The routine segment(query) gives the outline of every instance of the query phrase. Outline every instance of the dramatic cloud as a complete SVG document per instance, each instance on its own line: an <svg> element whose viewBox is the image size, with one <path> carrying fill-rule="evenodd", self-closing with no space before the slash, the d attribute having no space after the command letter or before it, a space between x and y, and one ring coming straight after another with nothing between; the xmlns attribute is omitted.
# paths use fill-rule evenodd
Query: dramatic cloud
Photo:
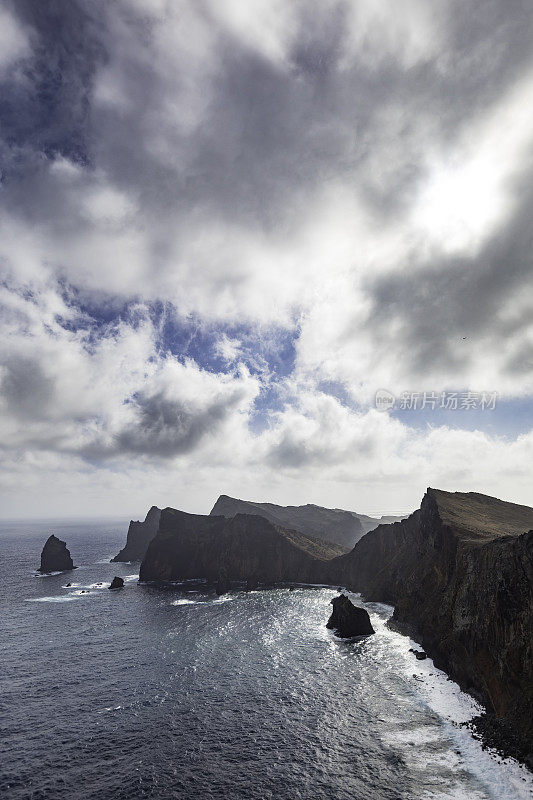
<svg viewBox="0 0 533 800"><path fill-rule="evenodd" d="M262 499L313 500L332 505L370 504L390 511L416 503L427 482L492 491L526 502L533 388L533 271L532 267L533 87L533 12L520 1L386 0L187 0L59 1L20 0L5 3L0 13L1 175L0 208L1 329L0 376L2 483L12 513L22 513L15 481L33 486L35 504L86 483L88 508L129 503L128 485L142 487L143 502L156 502L150 493L188 486L182 502L201 511L222 488ZM476 419L477 431L465 422L381 414L372 408L379 387L393 392L463 390L499 392L501 408ZM520 428L509 426L517 403L528 403ZM173 494L157 501L179 503Z"/></svg>

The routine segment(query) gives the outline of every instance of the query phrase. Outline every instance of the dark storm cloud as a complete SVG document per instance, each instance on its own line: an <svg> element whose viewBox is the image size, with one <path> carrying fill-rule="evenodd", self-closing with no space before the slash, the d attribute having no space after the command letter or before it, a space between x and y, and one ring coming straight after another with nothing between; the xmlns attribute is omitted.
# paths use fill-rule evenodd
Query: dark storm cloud
<svg viewBox="0 0 533 800"><path fill-rule="evenodd" d="M38 0L17 0L7 5L18 17L29 37L33 56L25 61L19 81L8 75L0 86L1 96L0 113L2 120L2 137L8 149L13 148L16 161L10 169L23 168L25 158L35 165L34 154L39 152L49 158L60 155L85 164L89 159L87 136L89 123L91 84L95 69L106 56L102 41L102 26L97 4L72 0L49 0L43 3Z"/></svg>
<svg viewBox="0 0 533 800"><path fill-rule="evenodd" d="M227 399L213 401L204 409L195 409L182 402L171 400L161 394L148 397L141 393L135 401L138 412L138 418L133 424L125 428L116 438L117 450L123 453L141 454L169 458L192 451L206 434L214 432L228 416L241 398L233 397L229 403Z"/></svg>
<svg viewBox="0 0 533 800"><path fill-rule="evenodd" d="M46 417L49 405L54 395L54 383L43 371L37 359L11 356L0 361L3 373L0 382L0 397L4 400L6 411L18 418L24 420L41 419Z"/></svg>
<svg viewBox="0 0 533 800"><path fill-rule="evenodd" d="M50 155L59 154L104 167L118 188L139 193L146 211L171 210L175 226L190 225L190 209L200 210L203 219L211 217L269 230L289 225L312 190L336 178L352 180L375 214L396 214L421 176L420 156L428 126L435 139L453 139L475 112L499 97L531 59L532 13L520 1L443 4L448 35L445 56L438 53L407 68L398 63L393 53L368 64L356 57L345 67L350 34L347 18L350 4L340 2L332 9L302 7L289 56L289 70L281 68L220 29L214 54L214 91L201 126L189 135L169 122L167 130L152 129L150 123L166 104L165 92L181 90L184 78L173 62L163 80L155 59L136 57L154 47L151 28L141 14L114 3L22 0L11 7L33 31L34 56L27 66L25 84L10 86L4 106L5 139L11 146L24 147ZM120 57L125 107L95 107L91 96L95 68ZM154 151L154 137L162 132L178 155L178 164L165 163ZM389 133L378 116L381 109L392 103L403 110L398 130ZM388 171L385 186L369 165L368 158L374 152ZM154 265L166 258L165 235L153 241ZM184 102L201 97L204 87L199 79ZM390 136L402 142L401 152L390 157ZM128 29L131 51L127 52L118 39ZM32 205L30 186L26 186L27 202Z"/></svg>

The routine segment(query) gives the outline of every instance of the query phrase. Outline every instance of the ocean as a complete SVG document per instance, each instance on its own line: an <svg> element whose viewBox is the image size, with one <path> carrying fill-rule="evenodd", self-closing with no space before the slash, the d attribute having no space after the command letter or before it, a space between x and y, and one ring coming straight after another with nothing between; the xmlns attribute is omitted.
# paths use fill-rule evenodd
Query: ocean
<svg viewBox="0 0 533 800"><path fill-rule="evenodd" d="M137 584L139 564L109 564L125 541L126 524L65 522L0 525L1 661L1 737L0 795L11 800L115 800L143 798L254 800L464 800L522 800L533 796L533 775L512 760L504 760L484 748L462 724L479 711L475 703L428 660L418 662L408 650L415 643L385 626L392 609L380 604L365 604L377 634L359 641L341 641L325 628L335 590L317 587L230 593L219 598L200 583L160 589ZM66 540L78 570L42 577L36 573L42 547L50 532ZM107 587L115 573L126 580L124 591L110 592Z"/></svg>

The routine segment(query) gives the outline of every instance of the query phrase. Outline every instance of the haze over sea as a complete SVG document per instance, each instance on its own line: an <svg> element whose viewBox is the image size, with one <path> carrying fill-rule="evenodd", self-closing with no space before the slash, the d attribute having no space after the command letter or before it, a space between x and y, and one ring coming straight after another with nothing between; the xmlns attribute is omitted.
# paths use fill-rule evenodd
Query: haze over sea
<svg viewBox="0 0 533 800"><path fill-rule="evenodd" d="M1 720L4 749L0 777L0 794L10 800L88 800L92 798L215 798L296 800L419 800L432 798L522 800L533 795L533 776L513 761L503 761L483 748L461 724L477 712L475 704L427 660L419 663L408 650L414 643L384 626L392 609L378 604L367 604L377 635L358 641L338 641L325 627L335 590L316 588L231 593L219 598L205 586L191 584L166 590L137 585L138 565L108 563L125 541L125 524L67 522L56 524L31 522L0 525L0 589L2 609L1 659L2 663ZM35 572L43 542L51 532L66 540L78 570L42 577ZM113 593L106 589L115 573L126 579L125 590Z"/></svg>

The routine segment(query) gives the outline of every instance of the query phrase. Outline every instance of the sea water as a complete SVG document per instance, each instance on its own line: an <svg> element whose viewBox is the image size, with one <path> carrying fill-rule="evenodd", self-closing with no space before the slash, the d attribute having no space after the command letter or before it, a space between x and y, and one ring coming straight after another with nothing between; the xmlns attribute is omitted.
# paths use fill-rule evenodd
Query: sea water
<svg viewBox="0 0 533 800"><path fill-rule="evenodd" d="M3 749L0 770L0 795L10 799L72 800L149 798L275 800L445 800L522 800L533 795L533 775L512 760L503 760L483 747L463 724L480 709L428 660L418 662L408 650L415 643L385 626L392 609L381 604L365 604L377 634L360 640L338 640L325 626L336 590L318 587L231 593L219 598L206 585L190 583L164 590L138 584L138 564L109 564L109 560L125 542L125 524L81 523L3 525L0 531L0 586L2 615L0 703ZM47 576L36 574L42 545L51 532L66 540L78 570ZM113 593L107 588L115 573L125 579L125 589Z"/></svg>

